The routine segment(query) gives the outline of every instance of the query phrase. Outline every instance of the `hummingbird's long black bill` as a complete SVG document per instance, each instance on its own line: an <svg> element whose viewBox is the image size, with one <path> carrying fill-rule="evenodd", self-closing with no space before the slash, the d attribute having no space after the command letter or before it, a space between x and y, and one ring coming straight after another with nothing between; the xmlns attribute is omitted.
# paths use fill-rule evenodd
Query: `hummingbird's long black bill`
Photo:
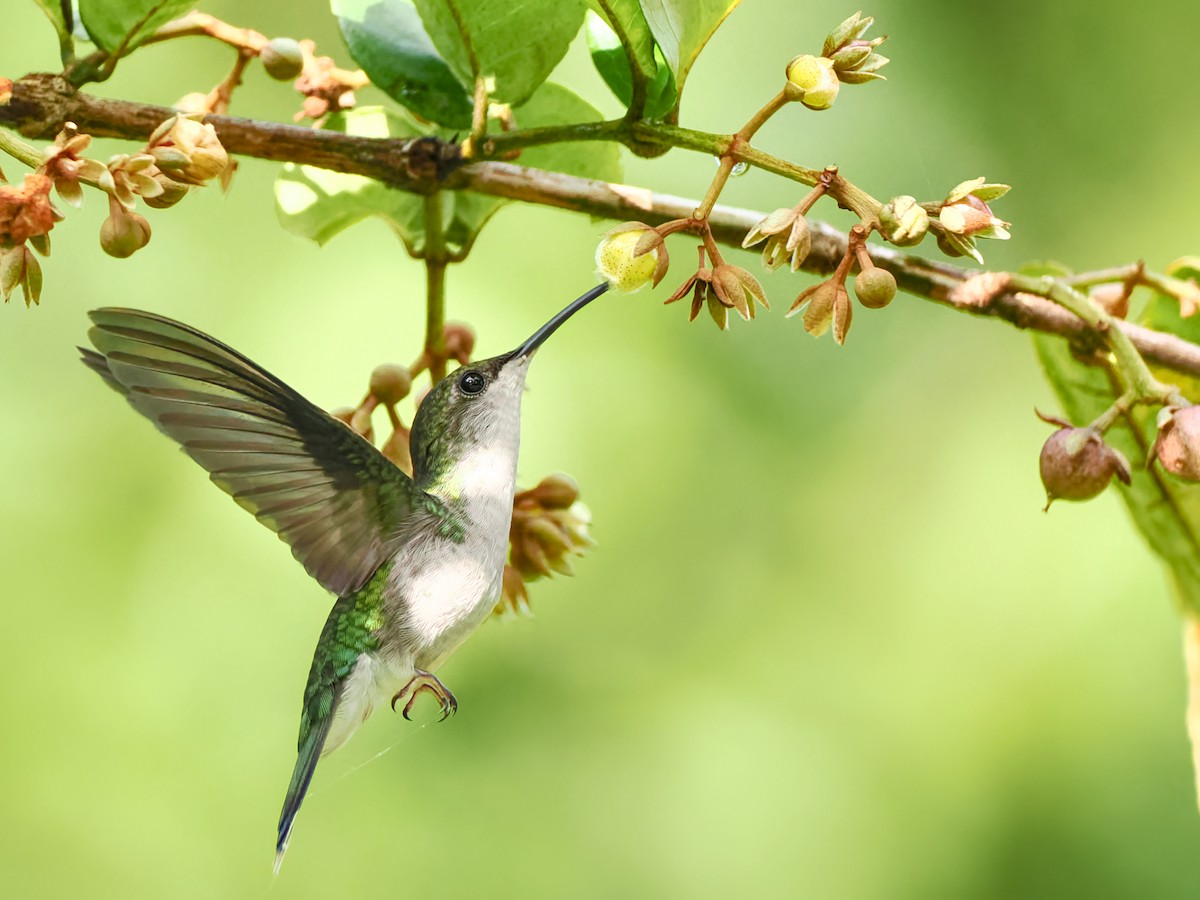
<svg viewBox="0 0 1200 900"><path fill-rule="evenodd" d="M540 328L520 347L513 354L514 358L529 355L534 351L569 318L582 308L605 292L610 286L607 281L594 287L571 303Z"/></svg>

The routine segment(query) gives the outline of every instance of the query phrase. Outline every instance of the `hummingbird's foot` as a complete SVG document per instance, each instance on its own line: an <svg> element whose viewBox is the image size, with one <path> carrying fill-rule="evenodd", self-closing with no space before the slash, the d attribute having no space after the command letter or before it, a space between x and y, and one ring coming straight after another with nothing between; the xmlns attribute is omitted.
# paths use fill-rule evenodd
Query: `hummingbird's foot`
<svg viewBox="0 0 1200 900"><path fill-rule="evenodd" d="M400 700L407 695L408 699L401 712L405 719L411 720L410 713L419 694L424 691L430 691L440 704L441 714L440 722L457 712L457 701L455 697L435 675L421 670L416 670L416 674L401 691L397 692L390 703L394 712Z"/></svg>

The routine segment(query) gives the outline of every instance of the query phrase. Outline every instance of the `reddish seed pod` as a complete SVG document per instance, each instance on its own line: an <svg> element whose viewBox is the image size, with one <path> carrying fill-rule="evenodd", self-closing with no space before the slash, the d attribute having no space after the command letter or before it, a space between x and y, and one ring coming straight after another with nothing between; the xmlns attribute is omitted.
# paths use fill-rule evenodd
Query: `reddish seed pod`
<svg viewBox="0 0 1200 900"><path fill-rule="evenodd" d="M1082 501L1095 497L1107 487L1114 475L1127 485L1131 482L1130 466L1123 455L1106 444L1098 432L1090 428L1063 427L1053 433L1044 444L1039 461L1041 478L1047 494L1047 509L1054 500Z"/></svg>
<svg viewBox="0 0 1200 900"><path fill-rule="evenodd" d="M1166 471L1186 480L1200 481L1200 406L1190 406L1166 411L1159 421L1159 435L1155 449L1156 457Z"/></svg>

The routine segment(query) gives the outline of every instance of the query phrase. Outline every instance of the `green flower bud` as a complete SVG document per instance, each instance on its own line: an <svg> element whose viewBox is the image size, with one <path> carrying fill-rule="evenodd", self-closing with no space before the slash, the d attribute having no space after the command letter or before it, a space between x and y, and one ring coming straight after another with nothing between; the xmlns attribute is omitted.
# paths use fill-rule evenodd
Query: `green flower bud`
<svg viewBox="0 0 1200 900"><path fill-rule="evenodd" d="M268 75L276 80L287 81L297 78L303 70L304 59L302 50L298 42L290 38L279 37L270 41L260 53L260 59Z"/></svg>
<svg viewBox="0 0 1200 900"><path fill-rule="evenodd" d="M854 280L854 291L857 298L862 305L868 308L877 309L885 307L895 298L897 287L895 279L891 272L878 267L871 267L862 271Z"/></svg>
<svg viewBox="0 0 1200 900"><path fill-rule="evenodd" d="M928 232L929 216L927 212L912 196L902 195L893 198L880 209L879 217L882 235L887 240L897 246L906 247L919 244Z"/></svg>
<svg viewBox="0 0 1200 900"><path fill-rule="evenodd" d="M103 251L116 258L127 258L147 245L151 236L151 229L146 219L140 215L127 210L114 198L109 196L110 214L102 224L100 232L100 241Z"/></svg>

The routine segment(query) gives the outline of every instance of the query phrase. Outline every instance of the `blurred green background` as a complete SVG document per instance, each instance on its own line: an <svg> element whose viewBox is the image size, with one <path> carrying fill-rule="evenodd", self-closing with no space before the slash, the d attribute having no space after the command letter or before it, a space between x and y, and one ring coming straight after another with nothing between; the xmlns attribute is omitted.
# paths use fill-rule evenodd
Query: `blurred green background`
<svg viewBox="0 0 1200 900"><path fill-rule="evenodd" d="M668 289L607 298L564 329L537 359L527 395L521 473L526 484L558 469L576 476L593 511L598 546L571 578L533 585L534 618L489 622L442 670L463 708L444 726L419 728L382 712L320 769L280 877L270 875L275 822L293 758L301 688L329 600L276 541L74 360L90 307L127 304L175 316L232 343L326 408L356 401L375 362L413 359L421 338L423 273L380 222L363 224L319 251L275 226L271 163L244 161L229 196L206 189L169 213L151 211L153 243L127 262L103 256L96 237L105 206L95 194L55 230L42 308L0 307L0 562L4 599L0 608L0 880L5 897L793 897L842 898L1185 897L1200 893L1200 831L1184 728L1179 623L1162 573L1113 494L1044 515L1035 459L1047 431L1031 408L1055 408L1024 334L903 297L883 314L860 310L847 347L812 339L781 314L806 280L781 273L766 280L776 311L724 334L658 302ZM1159 0L1128 4L887 2L870 7L888 41L889 82L845 90L832 113L785 110L756 143L814 167L832 163L876 195L940 196L957 181L982 174L1017 186L996 211L1015 223L1013 242L983 247L993 267L1052 257L1082 268L1195 254L1199 80L1193 47L1200 7ZM507 349L592 282L592 250L602 226L570 213L506 208L450 277L451 316L475 324L484 356ZM700 60L685 96L684 124L729 132L776 89L788 58L818 48L825 32L855 7L755 0L734 13ZM143 51L100 91L164 104L217 82L230 63L227 49L194 39ZM251 4L222 0L202 8L271 35L308 36L348 63L325 3ZM54 67L56 42L33 2L4 3L1 76ZM656 162L628 161L628 181L687 196L704 192L714 161L678 152ZM254 70L233 112L287 120L298 104L290 91ZM763 209L796 202L796 187L754 173L731 182L723 201ZM611 116L619 111L578 42L556 76ZM670 284L684 278L691 251L680 242Z"/></svg>

